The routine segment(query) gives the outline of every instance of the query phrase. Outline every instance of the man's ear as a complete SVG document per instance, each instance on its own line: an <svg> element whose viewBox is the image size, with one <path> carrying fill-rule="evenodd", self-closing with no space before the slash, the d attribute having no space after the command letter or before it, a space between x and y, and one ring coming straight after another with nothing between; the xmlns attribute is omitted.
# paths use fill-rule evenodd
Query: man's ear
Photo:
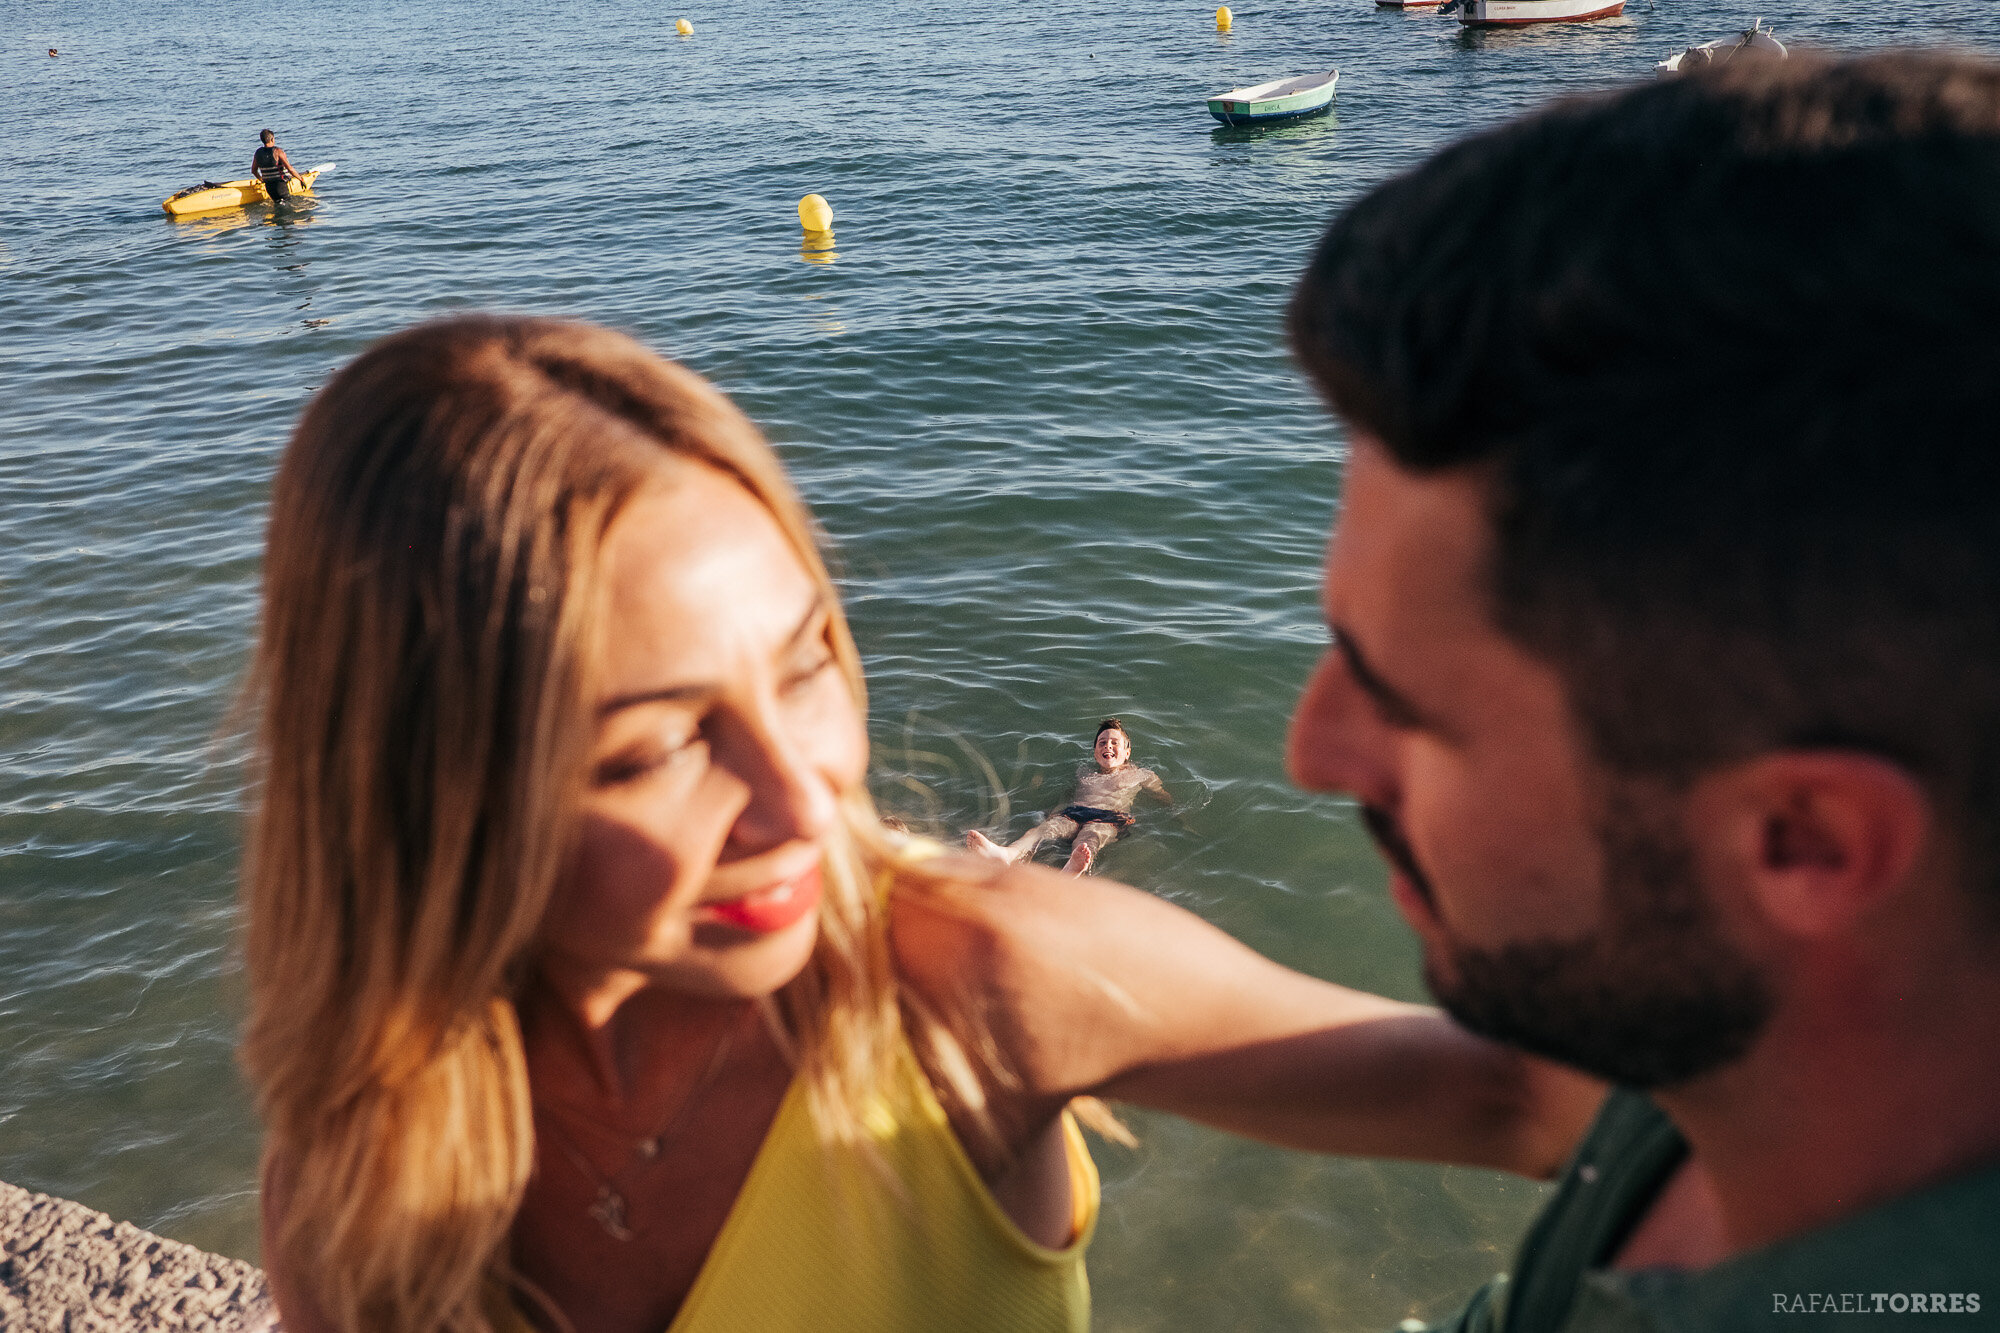
<svg viewBox="0 0 2000 1333"><path fill-rule="evenodd" d="M1908 770L1886 759L1855 751L1817 750L1768 753L1699 781L1688 811L1697 824L1718 833L1753 899L1773 926L1788 934L1818 938L1846 931L1908 884L1927 848L1934 824L1930 798Z"/></svg>

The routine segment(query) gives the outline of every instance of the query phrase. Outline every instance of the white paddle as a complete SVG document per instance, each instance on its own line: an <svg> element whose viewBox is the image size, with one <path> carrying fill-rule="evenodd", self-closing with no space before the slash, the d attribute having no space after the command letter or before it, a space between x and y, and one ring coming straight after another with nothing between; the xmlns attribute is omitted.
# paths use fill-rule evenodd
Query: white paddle
<svg viewBox="0 0 2000 1333"><path fill-rule="evenodd" d="M307 193L305 197L311 198L310 191L312 186L316 184L318 178L333 171L337 164L333 162L328 162L309 169L308 173L301 173L301 184L305 185ZM302 177L309 176L313 178L311 183L307 183Z"/></svg>

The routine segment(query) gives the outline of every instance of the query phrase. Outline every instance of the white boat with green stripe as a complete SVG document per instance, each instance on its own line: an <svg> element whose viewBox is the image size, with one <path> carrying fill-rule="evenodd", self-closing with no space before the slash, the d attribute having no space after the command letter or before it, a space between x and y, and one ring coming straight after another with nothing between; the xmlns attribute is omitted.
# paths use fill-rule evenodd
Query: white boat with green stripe
<svg viewBox="0 0 2000 1333"><path fill-rule="evenodd" d="M1323 75L1308 75L1278 80L1221 93L1207 99L1207 108L1216 119L1230 126L1255 125L1312 115L1329 109L1340 74L1337 69Z"/></svg>

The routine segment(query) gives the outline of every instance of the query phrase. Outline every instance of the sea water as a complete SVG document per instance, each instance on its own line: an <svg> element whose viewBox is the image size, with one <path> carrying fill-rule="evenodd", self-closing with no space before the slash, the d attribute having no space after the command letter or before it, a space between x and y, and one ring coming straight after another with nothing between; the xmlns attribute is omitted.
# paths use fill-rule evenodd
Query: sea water
<svg viewBox="0 0 2000 1333"><path fill-rule="evenodd" d="M1104 871L1186 905L1287 964L1404 998L1420 995L1415 952L1347 805L1294 791L1279 767L1285 716L1322 641L1315 570L1338 490L1343 440L1285 357L1279 318L1293 276L1332 211L1437 145L1550 97L1650 77L1655 59L1757 17L1718 0L1635 1L1621 20L1488 34L1354 0L1245 0L1220 36L1205 2L899 5L880 0L444 0L399 4L354 0L10 0L0 24L0 812L0 1179L70 1197L200 1245L254 1258L256 1129L231 1058L241 1001L233 903L241 786L224 724L250 642L267 487L279 445L306 396L374 337L466 307L574 315L619 326L710 376L770 432L832 537L870 676L877 795L922 830L1016 832L1060 798L1098 718L1116 714L1179 799L1106 853ZM1099 1146L1108 1192L1092 1265L1103 1329L1372 1329L1442 1312L1505 1262L1541 1187L1489 1173L1286 1154L1137 1113L1138 1151ZM1783 41L1840 47L1994 42L1989 0L1759 0ZM187 184L242 176L266 126L301 168L337 160L310 207L169 221L157 202ZM1201 102L1226 88L1339 67L1335 114L1263 131L1217 128ZM793 206L816 191L836 209L833 246L803 247Z"/></svg>

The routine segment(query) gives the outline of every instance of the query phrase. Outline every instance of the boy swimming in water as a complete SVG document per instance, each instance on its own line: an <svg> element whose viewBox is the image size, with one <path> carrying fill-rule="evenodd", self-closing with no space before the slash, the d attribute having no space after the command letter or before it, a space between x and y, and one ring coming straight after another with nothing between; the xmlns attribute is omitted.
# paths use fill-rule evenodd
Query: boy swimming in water
<svg viewBox="0 0 2000 1333"><path fill-rule="evenodd" d="M1130 764L1131 740L1118 719L1110 718L1099 724L1093 747L1094 767L1082 765L1068 803L1005 848L975 830L966 835L968 849L993 859L1012 862L1028 859L1045 839L1074 839L1073 849L1063 871L1074 874L1087 873L1097 852L1138 821L1130 812L1137 795L1143 790L1170 804L1172 799L1155 772Z"/></svg>

